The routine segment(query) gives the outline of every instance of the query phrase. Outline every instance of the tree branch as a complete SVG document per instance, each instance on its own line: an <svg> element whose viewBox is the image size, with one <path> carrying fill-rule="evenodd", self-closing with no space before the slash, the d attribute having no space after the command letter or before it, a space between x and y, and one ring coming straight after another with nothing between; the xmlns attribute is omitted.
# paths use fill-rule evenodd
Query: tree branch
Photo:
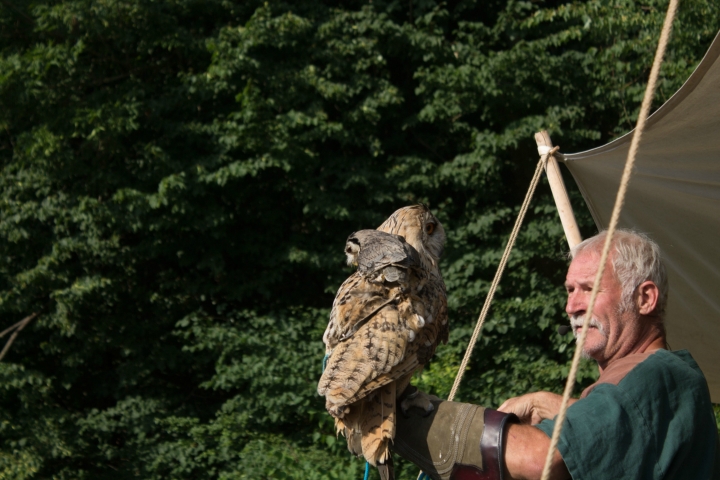
<svg viewBox="0 0 720 480"><path fill-rule="evenodd" d="M1 338L11 331L15 330L14 331L6 343L4 347L0 353L0 360L1 362L7 352L20 331L32 320L37 317L38 313L33 313L17 323L0 333L0 338Z"/></svg>

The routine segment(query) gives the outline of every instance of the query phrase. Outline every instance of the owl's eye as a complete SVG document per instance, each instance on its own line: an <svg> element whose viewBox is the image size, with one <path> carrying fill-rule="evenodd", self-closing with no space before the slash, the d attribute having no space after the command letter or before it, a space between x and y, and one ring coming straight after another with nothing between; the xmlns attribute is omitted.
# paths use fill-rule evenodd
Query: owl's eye
<svg viewBox="0 0 720 480"><path fill-rule="evenodd" d="M425 225L425 230L426 234L430 235L434 232L435 228L436 227L434 223L429 223Z"/></svg>

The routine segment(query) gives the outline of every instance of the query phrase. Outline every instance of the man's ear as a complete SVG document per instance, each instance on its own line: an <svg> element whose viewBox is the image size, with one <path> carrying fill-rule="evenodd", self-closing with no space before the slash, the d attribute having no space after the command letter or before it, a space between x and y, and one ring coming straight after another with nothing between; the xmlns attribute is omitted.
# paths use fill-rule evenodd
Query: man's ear
<svg viewBox="0 0 720 480"><path fill-rule="evenodd" d="M656 313L655 311L659 297L659 290L657 286L654 282L647 280L639 285L636 295L636 299L638 308L638 312L642 315L652 315Z"/></svg>

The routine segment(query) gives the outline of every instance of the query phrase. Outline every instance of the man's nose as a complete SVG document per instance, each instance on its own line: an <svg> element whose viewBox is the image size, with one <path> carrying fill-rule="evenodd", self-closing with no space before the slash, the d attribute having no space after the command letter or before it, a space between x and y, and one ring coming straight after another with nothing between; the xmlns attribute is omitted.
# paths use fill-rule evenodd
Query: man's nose
<svg viewBox="0 0 720 480"><path fill-rule="evenodd" d="M584 314L587 308L587 302L585 296L582 292L575 291L568 293L568 297L565 312L570 316L578 316Z"/></svg>

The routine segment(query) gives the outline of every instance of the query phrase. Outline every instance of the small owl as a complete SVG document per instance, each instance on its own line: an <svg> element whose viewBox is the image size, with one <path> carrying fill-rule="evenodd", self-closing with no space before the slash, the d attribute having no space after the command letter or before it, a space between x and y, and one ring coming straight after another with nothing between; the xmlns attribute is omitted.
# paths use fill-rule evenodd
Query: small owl
<svg viewBox="0 0 720 480"><path fill-rule="evenodd" d="M438 266L446 238L443 227L425 205L403 207L389 217L377 230L364 230L351 234L347 239L345 251L349 264L357 266L357 270L340 287L334 301L329 323L323 337L326 346L327 364L318 385L318 394L326 396L326 408L335 419L337 430L347 437L349 450L357 455L362 454L367 461L378 468L383 479L393 478L389 445L395 434L396 399L410 383L412 375L426 364L434 353L439 342L447 343L448 333L446 291Z"/></svg>

